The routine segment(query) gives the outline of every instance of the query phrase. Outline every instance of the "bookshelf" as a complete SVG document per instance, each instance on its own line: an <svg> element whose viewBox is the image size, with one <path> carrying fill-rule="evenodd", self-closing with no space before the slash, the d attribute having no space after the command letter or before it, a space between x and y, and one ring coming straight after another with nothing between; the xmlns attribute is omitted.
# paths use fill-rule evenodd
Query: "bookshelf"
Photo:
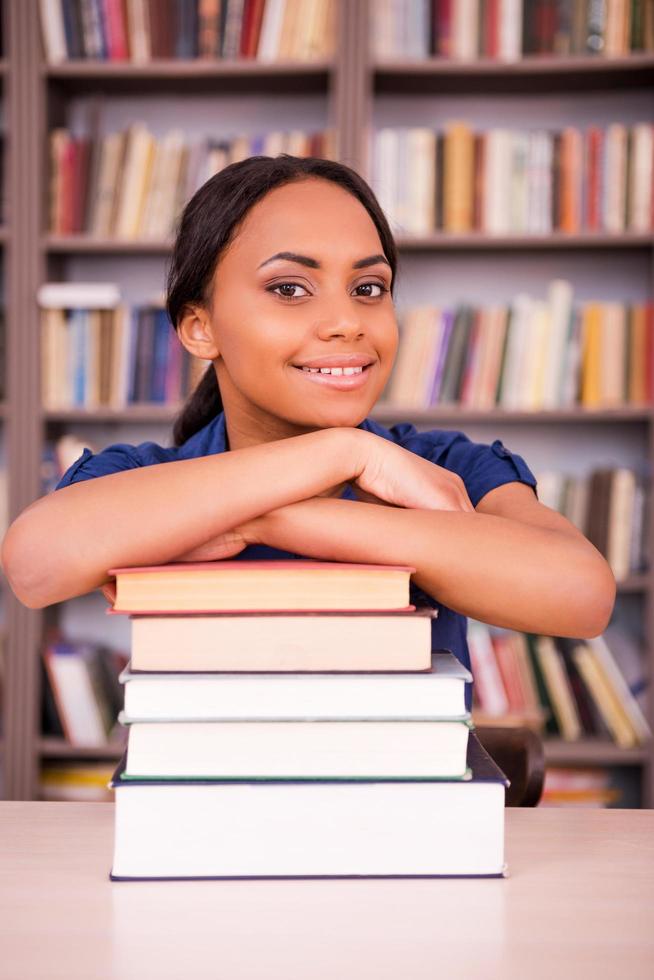
<svg viewBox="0 0 654 980"><path fill-rule="evenodd" d="M443 59L375 61L369 45L371 9L368 0L339 0L336 53L331 63L184 62L177 59L141 64L80 61L45 65L35 4L5 0L3 10L7 57L0 60L0 84L6 87L6 130L12 134L6 166L8 194L14 216L0 230L8 288L8 398L0 411L10 465L10 520L40 495L40 460L45 440L68 430L103 445L108 441L167 440L175 410L172 406L135 405L121 411L43 411L39 391L39 317L34 296L39 285L46 280L105 279L127 283L127 293L141 276L157 287L170 245L168 241L95 239L85 235L59 236L47 233L48 132L63 124L88 96L100 97L107 106L131 100L133 114L152 110L168 99L188 98L191 110L210 101L233 118L238 112L249 112L254 126L260 119L260 102L280 113L302 103L334 129L339 158L369 176L369 138L376 125L403 112L410 99L412 118L430 123L483 99L485 112L507 112L516 97L524 113L531 107L548 118L574 105L575 122L583 118L585 102L636 96L650 95L654 84L654 55L638 54L618 58L531 56L507 65L490 59L454 63ZM654 234L634 233L530 236L432 235L411 238L397 234L401 255L400 278L429 297L432 284L428 273L435 262L456 270L491 268L490 276L505 275L516 268L537 281L544 266L590 281L610 265L631 270L627 280L646 296L654 293ZM6 796L17 799L34 797L39 765L43 759L111 760L117 757L116 748L80 749L39 734L39 653L44 627L58 617L73 623L79 605L79 630L99 619L104 604L89 596L46 610L27 610L4 588L8 655L5 673L4 744L0 748ZM474 439L501 438L530 462L539 446L545 455L560 434L570 453L598 454L604 442L618 453L623 444L654 473L654 405L592 410L578 408L533 412L463 410L453 406L403 412L381 403L373 414L384 426L409 419L419 428L461 428ZM638 768L643 805L654 805L654 746L627 750L587 738L577 743L547 740L545 756L551 765L605 765ZM654 673L654 564L648 572L622 581L619 591L640 622L650 674ZM654 557L654 521L649 531L649 554ZM654 724L654 699L650 698L650 723ZM554 108L549 95L561 96Z"/></svg>

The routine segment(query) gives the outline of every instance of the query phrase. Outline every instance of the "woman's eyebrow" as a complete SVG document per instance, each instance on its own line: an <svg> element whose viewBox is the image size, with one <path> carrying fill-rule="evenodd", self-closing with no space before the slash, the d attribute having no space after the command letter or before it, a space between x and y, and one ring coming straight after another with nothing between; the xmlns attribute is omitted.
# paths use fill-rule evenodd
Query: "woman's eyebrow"
<svg viewBox="0 0 654 980"><path fill-rule="evenodd" d="M321 264L316 259L288 251L281 251L273 255L259 265L258 269L278 259L283 259L304 265L311 268L321 268ZM377 254L356 261L352 264L352 268L358 269L370 266L381 262L390 266L390 264L383 254Z"/></svg>

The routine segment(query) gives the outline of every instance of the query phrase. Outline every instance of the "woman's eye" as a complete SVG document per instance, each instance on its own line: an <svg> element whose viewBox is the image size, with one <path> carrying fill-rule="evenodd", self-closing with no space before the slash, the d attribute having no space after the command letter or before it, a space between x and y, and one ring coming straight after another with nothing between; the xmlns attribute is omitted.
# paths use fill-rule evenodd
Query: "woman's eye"
<svg viewBox="0 0 654 980"><path fill-rule="evenodd" d="M271 292L275 293L284 299L289 299L302 298L297 292L288 292L291 290L304 290L305 295L308 295L307 290L302 286L296 283L287 282L279 284L271 288ZM278 290L282 290L284 292L278 292Z"/></svg>
<svg viewBox="0 0 654 980"><path fill-rule="evenodd" d="M363 283L356 287L357 290L363 289L369 291L361 294L366 298L378 298L384 293L388 291L386 287L380 283L372 282L366 282L368 283ZM374 289L379 291L375 293L370 291Z"/></svg>

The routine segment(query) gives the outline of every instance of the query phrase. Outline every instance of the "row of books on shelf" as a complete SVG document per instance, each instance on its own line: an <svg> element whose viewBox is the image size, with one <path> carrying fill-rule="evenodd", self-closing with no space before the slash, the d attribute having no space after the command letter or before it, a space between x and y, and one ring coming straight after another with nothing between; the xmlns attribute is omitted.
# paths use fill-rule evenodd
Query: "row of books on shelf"
<svg viewBox="0 0 654 980"><path fill-rule="evenodd" d="M475 307L467 302L448 309L424 305L400 315L400 343L396 362L383 397L393 404L409 409L451 404L478 409L539 410L582 406L590 409L633 404L645 404L654 402L654 306L652 302L629 304L614 302L589 302L574 304L571 283L563 279L550 282L545 300L520 292L509 306Z"/></svg>
<svg viewBox="0 0 654 980"><path fill-rule="evenodd" d="M610 625L603 636L583 641L530 635L495 628L472 620L468 627L468 641L474 679L473 704L485 717L496 718L512 715L553 736L573 742L585 737L611 740L624 749L648 743L652 735L646 716L646 696L647 682L643 654L630 634L622 628Z"/></svg>
<svg viewBox="0 0 654 980"><path fill-rule="evenodd" d="M584 0L445 0L383 0L375 5L375 13L371 21L375 53L378 58L404 58L421 59L437 56L459 60L473 60L482 56L511 62L525 55L551 54L565 56L584 54L612 57L626 55L633 51L654 50L654 14L650 4L634 0L608 0L598 3L589 3Z"/></svg>
<svg viewBox="0 0 654 980"><path fill-rule="evenodd" d="M264 62L286 60L305 62L330 58L333 54L335 35L335 8L333 0L40 0L42 39L46 60L53 65L69 59L92 59L120 62L146 63L154 59L254 59Z"/></svg>
<svg viewBox="0 0 654 980"><path fill-rule="evenodd" d="M648 541L651 519L649 497L650 479L632 469L624 467L601 467L580 476L550 471L537 474L538 496L542 503L561 513L577 527L606 558L618 582L647 571L649 566Z"/></svg>
<svg viewBox="0 0 654 980"><path fill-rule="evenodd" d="M510 306L477 308L465 303L450 310L423 306L402 314L398 358L382 398L404 410L451 403L464 407L535 411L580 405L590 409L654 402L654 307L652 302L628 305L614 302L573 304L572 286L565 280L551 281L545 301L520 292ZM136 403L178 404L198 381L208 362L190 356L181 345L160 302L131 308L120 302L120 289L114 284L53 283L42 286L38 294L42 312L41 376L43 404L46 409L121 407Z"/></svg>
<svg viewBox="0 0 654 980"><path fill-rule="evenodd" d="M488 235L599 232L647 232L654 228L653 164L654 158L654 128L648 121L630 126L617 122L604 127L514 130L496 127L477 132L465 121L450 121L440 131L427 127L383 127L372 135L372 185L396 232L419 235L437 231L453 233L481 232Z"/></svg>
<svg viewBox="0 0 654 980"><path fill-rule="evenodd" d="M82 407L90 409L104 407L121 408L134 403L180 404L195 387L208 363L189 354L180 342L161 304L133 307L120 304L119 290L111 284L47 284L39 291L39 301L43 307L42 321L41 376L43 406L48 410Z"/></svg>
<svg viewBox="0 0 654 980"><path fill-rule="evenodd" d="M281 153L303 156L334 157L334 132L273 131L262 135L189 141L178 128L157 139L143 123L135 122L125 130L95 137L73 135L69 129L57 128L50 135L51 179L50 184L49 231L58 234L86 233L98 237L166 239L171 235L183 206L205 181L231 163L259 154L275 156Z"/></svg>

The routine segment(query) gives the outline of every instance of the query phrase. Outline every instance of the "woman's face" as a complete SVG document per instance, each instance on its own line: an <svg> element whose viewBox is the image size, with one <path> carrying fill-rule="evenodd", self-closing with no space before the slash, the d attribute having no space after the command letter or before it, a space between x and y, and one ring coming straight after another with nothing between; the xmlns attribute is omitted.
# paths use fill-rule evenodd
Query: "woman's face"
<svg viewBox="0 0 654 980"><path fill-rule="evenodd" d="M211 329L219 354L214 362L230 429L244 441L276 437L333 426L356 426L366 417L388 380L398 345L397 323L390 292L391 270L384 257L376 227L364 207L352 195L330 181L312 178L273 189L248 212L233 241L220 259L215 272L209 313ZM319 369L328 367L335 370L331 375Z"/></svg>

